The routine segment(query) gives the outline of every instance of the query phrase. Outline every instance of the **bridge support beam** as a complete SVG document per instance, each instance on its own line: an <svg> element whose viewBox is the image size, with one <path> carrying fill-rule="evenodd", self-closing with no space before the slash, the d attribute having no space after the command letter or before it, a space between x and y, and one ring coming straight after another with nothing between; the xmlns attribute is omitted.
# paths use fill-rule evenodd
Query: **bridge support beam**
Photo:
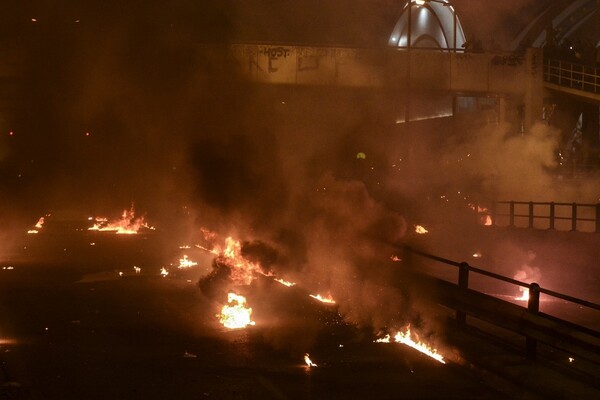
<svg viewBox="0 0 600 400"><path fill-rule="evenodd" d="M538 48L529 48L526 52L525 61L526 65L525 74L526 83L525 83L524 106L524 131L528 132L535 122L541 120L543 107L543 57L542 50Z"/></svg>

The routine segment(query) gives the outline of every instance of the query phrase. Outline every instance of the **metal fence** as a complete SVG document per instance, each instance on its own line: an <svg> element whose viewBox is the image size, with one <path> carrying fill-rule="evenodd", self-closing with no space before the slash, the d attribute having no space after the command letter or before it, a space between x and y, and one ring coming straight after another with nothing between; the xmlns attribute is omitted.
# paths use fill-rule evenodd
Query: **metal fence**
<svg viewBox="0 0 600 400"><path fill-rule="evenodd" d="M535 358L537 353L537 344L540 342L556 349L586 358L596 366L600 364L600 333L592 329L540 312L540 294L544 294L589 310L600 311L600 305L541 287L536 283L527 283L472 266L465 262L457 262L420 251L406 246L403 253L403 260L415 270L418 263L417 257L423 260L428 260L458 269L455 283L432 277L438 287L441 303L455 310L458 323L465 325L468 315L525 336L525 355L530 358ZM472 274L477 274L523 288L529 289L529 299L525 307L470 289L468 280Z"/></svg>
<svg viewBox="0 0 600 400"><path fill-rule="evenodd" d="M548 59L544 58L544 70L543 77L546 82L553 83L562 86L594 93L600 93L600 67L588 66L567 61Z"/></svg>
<svg viewBox="0 0 600 400"><path fill-rule="evenodd" d="M493 225L529 228L587 232L593 232L600 233L600 203L591 204L548 202L499 201L494 203L491 209L491 218Z"/></svg>

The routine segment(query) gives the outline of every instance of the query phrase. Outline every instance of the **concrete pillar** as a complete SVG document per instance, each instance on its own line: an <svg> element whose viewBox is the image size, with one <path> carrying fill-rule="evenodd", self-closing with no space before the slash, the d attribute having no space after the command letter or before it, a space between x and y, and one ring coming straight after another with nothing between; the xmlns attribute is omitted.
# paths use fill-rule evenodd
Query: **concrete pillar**
<svg viewBox="0 0 600 400"><path fill-rule="evenodd" d="M582 103L582 110L583 114L582 123L582 164L587 165L594 161L590 159L591 149L598 146L599 142L599 133L600 129L599 120L600 116L599 111L599 106L596 104Z"/></svg>
<svg viewBox="0 0 600 400"><path fill-rule="evenodd" d="M527 48L525 56L525 61L526 65L525 76L524 115L524 124L525 132L528 132L535 122L541 120L543 109L543 66L542 49L536 48Z"/></svg>

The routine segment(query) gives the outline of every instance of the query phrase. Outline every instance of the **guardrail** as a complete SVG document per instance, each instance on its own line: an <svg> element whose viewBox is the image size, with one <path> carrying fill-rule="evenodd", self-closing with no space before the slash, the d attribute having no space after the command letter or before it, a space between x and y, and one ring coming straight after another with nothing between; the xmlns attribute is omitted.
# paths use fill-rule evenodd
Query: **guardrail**
<svg viewBox="0 0 600 400"><path fill-rule="evenodd" d="M457 262L404 246L403 253L403 261L414 271L417 265L417 257L452 267L457 269L457 279L456 283L429 276L425 277L437 287L438 302L455 310L458 324L467 325L467 315L519 334L525 337L525 356L531 359L536 358L538 341L553 348L584 359L598 367L600 363L600 333L592 329L540 312L540 293L592 310L600 311L600 305L541 287L536 283L527 283L471 266L465 262ZM521 287L529 289L529 298L527 308L469 288L469 278L473 273Z"/></svg>
<svg viewBox="0 0 600 400"><path fill-rule="evenodd" d="M562 86L585 91L592 93L600 93L600 67L588 66L567 61L550 59L544 58L544 70L543 77L544 81Z"/></svg>
<svg viewBox="0 0 600 400"><path fill-rule="evenodd" d="M593 232L600 233L600 203L592 204L549 202L498 201L493 203L491 210L491 219L493 225L502 226L536 228L540 229L580 231L581 232Z"/></svg>

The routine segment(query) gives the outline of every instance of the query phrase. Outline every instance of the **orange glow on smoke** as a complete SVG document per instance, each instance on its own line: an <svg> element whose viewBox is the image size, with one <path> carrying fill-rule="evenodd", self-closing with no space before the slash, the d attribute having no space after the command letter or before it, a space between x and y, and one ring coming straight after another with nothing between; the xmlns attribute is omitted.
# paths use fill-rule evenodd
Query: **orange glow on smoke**
<svg viewBox="0 0 600 400"><path fill-rule="evenodd" d="M515 300L524 301L528 301L530 297L529 294L529 289L524 287L520 287L521 294L520 295L515 297Z"/></svg>
<svg viewBox="0 0 600 400"><path fill-rule="evenodd" d="M228 304L223 306L220 314L216 315L222 325L229 329L239 329L247 327L249 325L255 325L255 322L251 320L252 308L246 307L246 297L230 292L228 295Z"/></svg>
<svg viewBox="0 0 600 400"><path fill-rule="evenodd" d="M420 341L417 335L416 340L412 338L410 327L410 325L406 327L405 332L398 331L393 338L394 342L404 344L432 358L441 363L445 364L445 362L442 355L438 353L437 349L433 348L430 346ZM375 341L377 343L391 343L391 337L389 334L384 337Z"/></svg>
<svg viewBox="0 0 600 400"><path fill-rule="evenodd" d="M155 228L148 225L143 216L141 217L135 217L135 212L133 206L128 210L124 210L120 219L109 222L107 218L99 217L94 218L95 224L87 230L105 232L113 232L117 234L137 234L140 229L144 228L154 230Z"/></svg>

